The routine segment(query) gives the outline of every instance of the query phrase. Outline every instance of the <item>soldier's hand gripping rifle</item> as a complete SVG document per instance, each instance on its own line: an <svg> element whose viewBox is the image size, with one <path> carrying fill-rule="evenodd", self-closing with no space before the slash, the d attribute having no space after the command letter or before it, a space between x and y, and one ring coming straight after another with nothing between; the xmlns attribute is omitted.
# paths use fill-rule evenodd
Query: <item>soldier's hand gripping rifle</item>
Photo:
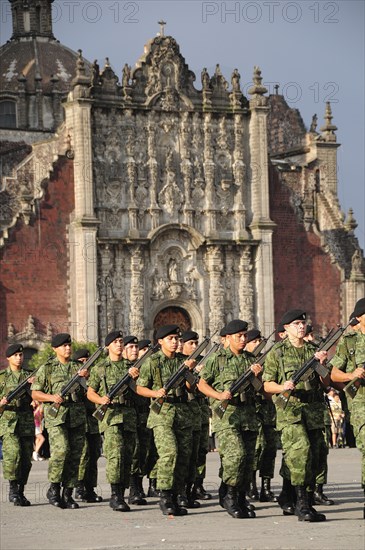
<svg viewBox="0 0 365 550"><path fill-rule="evenodd" d="M29 381L36 373L40 367L38 367L33 371L32 371L30 375L15 388L6 395L7 404L0 406L0 418L6 409L6 406L13 400L21 398L29 389L30 382Z"/></svg>
<svg viewBox="0 0 365 550"><path fill-rule="evenodd" d="M363 378L357 377L353 379L343 388L345 392L349 395L349 397L353 399L356 395L357 392L363 381ZM365 363L360 366L364 369L365 369Z"/></svg>
<svg viewBox="0 0 365 550"><path fill-rule="evenodd" d="M110 402L116 397L121 395L130 387L134 380L128 371L121 379L112 386L106 396L110 399ZM153 347L149 346L149 348L146 353L142 356L133 364L131 366L135 368L139 369L145 360L153 354L160 348L159 344L157 344ZM96 418L100 422L104 419L106 412L110 404L111 403L98 406L92 416Z"/></svg>
<svg viewBox="0 0 365 550"><path fill-rule="evenodd" d="M89 370L91 367L99 357L105 348L101 346L89 357L85 363L83 363L75 375L64 385L59 394L63 399L68 395L75 391L78 386L82 384L83 378L79 374L84 370ZM62 403L52 403L52 406L48 410L48 415L52 418L56 418L58 414L60 407Z"/></svg>
<svg viewBox="0 0 365 550"><path fill-rule="evenodd" d="M305 381L315 372L323 378L328 374L328 369L318 361L314 354L293 374L291 381L296 385L300 382ZM345 327L338 327L337 330L331 329L325 340L317 347L316 353L320 351L328 351L339 339L351 323L352 319ZM276 397L275 405L285 410L293 390L285 390Z"/></svg>
<svg viewBox="0 0 365 550"><path fill-rule="evenodd" d="M158 398L152 401L150 407L153 411L159 414L166 399L167 395L170 390L178 388L182 383L186 381L193 386L196 382L196 375L189 369L185 363L188 361L196 359L208 345L211 339L212 338L206 336L201 343L190 356L187 357L182 364L178 369L169 379L163 387L166 393L166 396Z"/></svg>
<svg viewBox="0 0 365 550"><path fill-rule="evenodd" d="M260 391L262 387L262 382L257 378L249 366L239 377L235 382L233 382L228 391L230 392L232 396L237 393L242 393L251 385L255 391ZM227 399L226 400L220 401L218 405L214 410L217 415L222 418L231 400ZM254 360L250 365L257 364L263 366L265 360L267 355L271 349L272 345L260 358Z"/></svg>

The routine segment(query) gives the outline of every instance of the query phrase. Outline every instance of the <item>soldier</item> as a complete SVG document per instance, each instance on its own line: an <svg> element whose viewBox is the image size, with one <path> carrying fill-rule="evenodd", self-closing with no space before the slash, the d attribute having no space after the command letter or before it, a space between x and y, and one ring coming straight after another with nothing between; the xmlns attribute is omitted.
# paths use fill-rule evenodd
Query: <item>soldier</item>
<svg viewBox="0 0 365 550"><path fill-rule="evenodd" d="M252 357L244 351L247 328L247 322L240 320L233 320L226 325L225 330L228 347L220 350L209 358L201 374L201 379L199 383L199 390L210 398L213 412L213 429L217 434L219 441L219 450L222 467L222 505L233 518L255 518L255 512L249 508L246 498L246 494L252 474L256 438L259 427L255 409L254 392L250 389L243 394L232 396L229 389L233 382L249 367L256 377L262 373L262 367L254 362ZM215 414L214 410L218 403L226 400L230 400L224 415L221 419Z"/></svg>
<svg viewBox="0 0 365 550"><path fill-rule="evenodd" d="M290 473L291 484L295 487L296 495L295 513L300 521L315 522L324 521L327 517L316 512L312 505L314 501L313 495L316 476L319 470L319 454L323 440L324 418L324 410L323 393L321 382L327 387L330 376L320 379L317 374L313 374L307 382L300 382L295 386L290 377L313 355L323 364L326 362L327 352L323 351L316 352L316 348L311 344L304 341L306 326L306 313L298 309L285 312L282 321L287 336L282 342L276 343L266 357L263 379L265 392L272 394L278 394L285 390L292 392L285 410L277 407L277 427L281 432L281 440L286 466Z"/></svg>
<svg viewBox="0 0 365 550"><path fill-rule="evenodd" d="M8 403L6 396L28 377L29 373L22 369L23 357L23 346L19 344L12 344L7 348L6 353L8 368L0 372L0 405L4 410L0 417L0 437L2 441L3 463L3 478L9 480L10 487L9 492L9 501L16 506L30 506L30 502L24 495L24 488L27 483L32 464L32 457L35 427L29 392L19 398Z"/></svg>
<svg viewBox="0 0 365 550"><path fill-rule="evenodd" d="M365 495L365 365L365 298L362 298L356 302L353 314L358 321L357 330L353 330L344 336L340 341L337 347L335 355L331 361L331 379L335 382L339 382L347 384L352 380L357 379L356 385L358 388L353 399L347 397L350 414L350 420L356 440L356 445L362 454L362 486ZM365 507L364 509L364 518L365 516Z"/></svg>
<svg viewBox="0 0 365 550"><path fill-rule="evenodd" d="M52 338L51 345L56 355L54 359L41 366L32 385L32 399L46 403L44 409L45 425L48 431L50 448L50 457L48 471L48 478L51 484L47 494L50 504L60 508L77 509L79 507L72 497L72 492L78 481L78 470L85 438L86 414L83 399L83 390L80 386L71 394L63 399L59 393L64 385L75 375L81 365L71 361L71 336L66 333L59 333ZM48 413L52 402L60 405L59 411L56 417L52 418ZM80 371L81 378L87 376L87 370ZM63 485L62 499L60 493L61 481Z"/></svg>
<svg viewBox="0 0 365 550"><path fill-rule="evenodd" d="M129 504L142 505L146 505L147 502L143 495L143 490L142 483L143 475L142 471L145 463L150 437L150 431L146 427L149 410L149 400L135 394L133 396L137 417L137 425L136 440L131 468L130 483ZM135 363L139 355L139 351L138 338L132 335L129 335L123 338L124 347L122 356L131 367Z"/></svg>
<svg viewBox="0 0 365 550"><path fill-rule="evenodd" d="M173 390L167 395L163 386L184 362L184 356L176 353L180 335L180 328L176 325L166 325L157 329L156 338L161 347L160 351L148 358L141 368L137 388L137 394L154 399L164 398L161 413L157 413L151 409L147 426L153 429L155 443L158 455L157 468L157 487L160 491L160 509L164 515L184 515L188 512L177 503L177 495L182 494L187 477L192 441L192 421L188 403L187 391L191 387L187 384ZM191 360L185 363L190 369L194 368L196 362Z"/></svg>
<svg viewBox="0 0 365 550"><path fill-rule="evenodd" d="M131 465L136 438L137 419L132 390L128 389L123 395L114 398L112 403L107 395L112 386L120 380L128 372L133 379L138 378L139 371L122 358L123 346L123 333L119 330L114 330L105 337L105 345L108 349L109 356L106 360L92 368L90 375L87 394L89 400L98 405L109 405L103 421L99 423L99 429L104 435L104 453L107 461L106 472L108 481L111 485L111 497L109 505L114 511L127 512L130 508L124 499L125 488L129 486Z"/></svg>
<svg viewBox="0 0 365 550"><path fill-rule="evenodd" d="M258 436L256 441L255 454L252 483L252 489L249 494L250 497L261 502L276 502L277 500L274 494L271 490L271 480L274 476L275 461L277 450L276 411L271 396L265 396L261 393L256 393L256 410L260 425ZM261 332L257 329L250 329L246 335L246 344L244 350L250 353L259 345L262 339ZM256 473L257 469L261 478L261 487L259 496L256 485Z"/></svg>
<svg viewBox="0 0 365 550"><path fill-rule="evenodd" d="M75 498L78 498L85 502L92 503L99 503L103 501L102 497L96 494L94 489L97 485L98 470L97 463L101 455L102 441L100 432L98 422L93 416L95 409L95 405L88 400L85 394L86 422L86 435L83 449L80 461L78 477L78 481L75 490ZM73 353L72 360L81 363L85 363L90 356L89 350L85 348L81 348Z"/></svg>

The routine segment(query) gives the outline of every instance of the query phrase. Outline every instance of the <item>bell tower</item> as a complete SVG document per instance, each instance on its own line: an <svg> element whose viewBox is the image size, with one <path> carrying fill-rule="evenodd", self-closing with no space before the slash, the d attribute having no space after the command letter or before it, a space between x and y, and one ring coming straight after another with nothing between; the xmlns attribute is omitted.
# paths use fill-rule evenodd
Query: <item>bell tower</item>
<svg viewBox="0 0 365 550"><path fill-rule="evenodd" d="M13 29L12 40L23 40L27 38L43 37L50 39L55 39L52 29L52 4L54 0L9 0L11 4Z"/></svg>

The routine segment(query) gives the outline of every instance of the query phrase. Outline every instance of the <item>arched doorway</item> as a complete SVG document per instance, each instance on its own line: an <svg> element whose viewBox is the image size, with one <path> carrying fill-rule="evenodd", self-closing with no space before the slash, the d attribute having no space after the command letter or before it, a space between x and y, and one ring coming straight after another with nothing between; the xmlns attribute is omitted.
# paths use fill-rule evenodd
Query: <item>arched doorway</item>
<svg viewBox="0 0 365 550"><path fill-rule="evenodd" d="M190 317L186 310L180 307L175 306L171 306L163 309L156 315L153 325L154 331L158 328L164 325L172 324L176 324L180 327L181 331L185 331L190 330L192 325Z"/></svg>

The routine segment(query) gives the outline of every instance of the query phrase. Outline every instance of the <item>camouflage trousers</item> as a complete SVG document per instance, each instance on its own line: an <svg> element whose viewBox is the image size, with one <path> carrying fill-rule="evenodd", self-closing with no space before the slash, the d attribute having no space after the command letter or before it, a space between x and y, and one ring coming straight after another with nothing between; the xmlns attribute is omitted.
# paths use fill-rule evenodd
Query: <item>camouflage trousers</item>
<svg viewBox="0 0 365 550"><path fill-rule="evenodd" d="M206 470L206 457L209 450L209 422L207 423L202 423L200 434L198 450L197 459L196 478L203 479L205 478Z"/></svg>
<svg viewBox="0 0 365 550"><path fill-rule="evenodd" d="M65 423L54 427L48 427L48 433L50 449L50 456L48 468L48 478L51 483L58 483L62 482L64 487L75 487L78 480L78 473L81 455L83 450L85 438L85 424L70 428Z"/></svg>
<svg viewBox="0 0 365 550"><path fill-rule="evenodd" d="M322 429L307 430L305 425L301 423L296 423L285 426L282 431L281 437L284 459L290 473L290 479L293 486L306 486L312 490L314 489L315 479L319 472L319 462L321 449L323 448L323 436Z"/></svg>
<svg viewBox="0 0 365 550"><path fill-rule="evenodd" d="M151 430L151 437L150 444L148 452L146 459L146 475L151 479L157 479L157 466L158 456L156 446L154 440L153 430Z"/></svg>
<svg viewBox="0 0 365 550"><path fill-rule="evenodd" d="M148 466L147 464L153 433L151 429L147 428L147 421L149 412L144 413L138 413L137 420L137 426L136 441L132 461L131 474L142 476L146 475Z"/></svg>
<svg viewBox="0 0 365 550"><path fill-rule="evenodd" d="M363 392L362 395L362 399L357 399L353 400L351 407L351 413L350 420L353 427L354 434L356 442L356 446L362 454L362 486L365 490L365 400L364 396L365 392L365 387L361 387L359 391Z"/></svg>
<svg viewBox="0 0 365 550"><path fill-rule="evenodd" d="M188 471L187 478L186 482L192 484L194 483L196 477L197 467L197 463L199 447L201 434L201 429L197 430L192 430L192 441L191 452Z"/></svg>
<svg viewBox="0 0 365 550"><path fill-rule="evenodd" d="M96 487L98 474L97 463L101 455L101 451L102 441L100 433L92 433L86 432L85 439L80 461L78 476L78 480L84 482L85 487Z"/></svg>
<svg viewBox="0 0 365 550"><path fill-rule="evenodd" d="M320 448L319 455L319 464L318 466L319 470L315 480L316 484L327 484L328 464L329 444L331 440L331 430L330 426L326 426L322 429L323 439L322 444Z"/></svg>
<svg viewBox="0 0 365 550"><path fill-rule="evenodd" d="M182 493L187 481L189 464L192 447L192 431L191 427L185 427L181 424L177 425L172 426L164 425L160 425L153 428L154 438L158 456L157 467L157 486L159 490L172 490L177 493Z"/></svg>
<svg viewBox="0 0 365 550"><path fill-rule="evenodd" d="M27 483L32 464L32 456L34 440L34 436L21 436L16 433L3 434L2 439L3 465L3 478L10 481L17 481L25 485Z"/></svg>
<svg viewBox="0 0 365 550"><path fill-rule="evenodd" d="M134 449L136 440L136 432L133 432L124 430L123 424L108 426L104 433L104 453L107 461L106 468L106 475L107 479L110 484L121 484L123 488L129 487L130 474Z"/></svg>
<svg viewBox="0 0 365 550"><path fill-rule="evenodd" d="M256 439L257 435L257 431L241 430L233 427L221 430L217 433L219 444L219 452L221 460L221 475L223 482L230 486L238 487L245 492L249 489L249 485L252 478Z"/></svg>
<svg viewBox="0 0 365 550"><path fill-rule="evenodd" d="M262 424L261 423L256 442L253 469L255 471L259 470L260 477L274 478L274 473L275 461L277 450L277 433L275 426Z"/></svg>

